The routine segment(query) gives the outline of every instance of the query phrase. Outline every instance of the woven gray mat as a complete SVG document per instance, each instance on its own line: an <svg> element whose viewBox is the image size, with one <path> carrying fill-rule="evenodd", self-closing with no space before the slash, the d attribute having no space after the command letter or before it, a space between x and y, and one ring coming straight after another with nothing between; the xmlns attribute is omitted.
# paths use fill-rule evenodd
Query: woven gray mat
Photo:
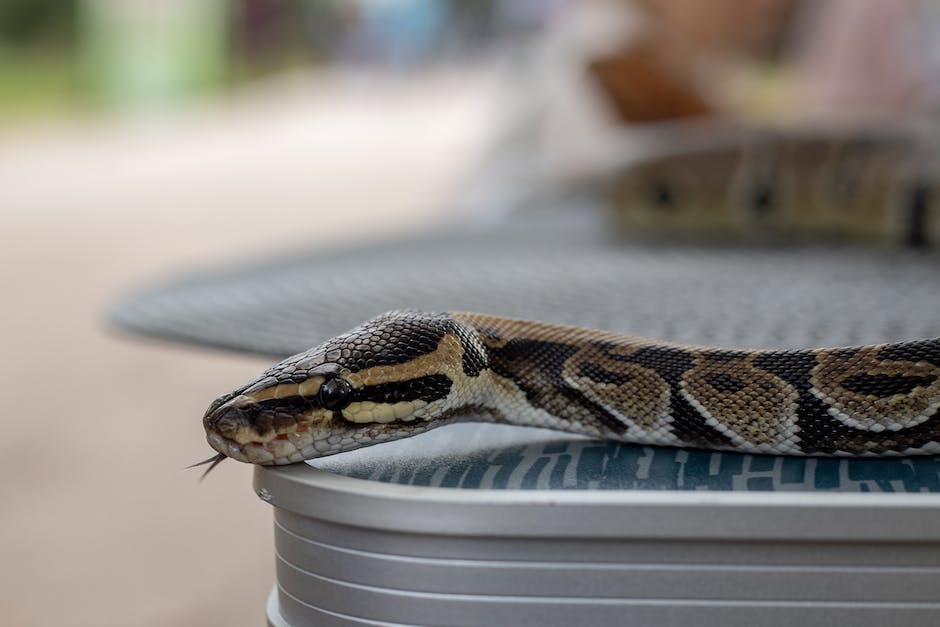
<svg viewBox="0 0 940 627"><path fill-rule="evenodd" d="M157 338L275 356L297 353L384 311L401 308L474 311L599 328L672 341L722 346L789 348L883 342L940 336L940 253L826 244L756 246L626 242L609 236L601 219L587 207L569 211L528 212L496 228L459 228L408 239L329 250L175 279L137 291L114 307L112 321L125 330Z"/></svg>

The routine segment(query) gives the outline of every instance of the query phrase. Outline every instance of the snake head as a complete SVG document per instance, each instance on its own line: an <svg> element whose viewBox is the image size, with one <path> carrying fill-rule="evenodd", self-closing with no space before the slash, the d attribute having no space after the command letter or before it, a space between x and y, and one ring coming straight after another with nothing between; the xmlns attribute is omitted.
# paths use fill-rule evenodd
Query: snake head
<svg viewBox="0 0 940 627"><path fill-rule="evenodd" d="M475 403L477 378L486 367L485 351L471 328L448 315L399 311L386 313L316 347L278 363L247 384L211 403L203 420L209 444L220 453L243 462L268 465L293 463L408 436L440 425Z"/></svg>

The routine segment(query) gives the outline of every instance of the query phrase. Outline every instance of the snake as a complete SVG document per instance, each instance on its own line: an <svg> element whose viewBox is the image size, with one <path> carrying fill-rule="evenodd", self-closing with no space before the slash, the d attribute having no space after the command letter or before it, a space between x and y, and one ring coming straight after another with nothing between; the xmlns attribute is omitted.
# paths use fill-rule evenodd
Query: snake
<svg viewBox="0 0 940 627"><path fill-rule="evenodd" d="M936 186L940 169L936 142L928 140L934 133L887 127L879 129L758 129L705 133L702 138L687 130L642 154L619 170L612 184L612 223L624 234L696 239L774 240L811 239L847 240L872 243L923 247L940 245L940 211Z"/></svg>
<svg viewBox="0 0 940 627"><path fill-rule="evenodd" d="M225 458L261 465L289 464L400 439L460 421L494 422L548 429L615 442L776 455L877 457L940 454L940 338L862 346L792 350L759 350L686 345L578 327L473 313L433 313L404 310L382 314L320 345L280 361L243 386L213 401L203 418L208 443L218 454L202 463L217 464Z"/></svg>

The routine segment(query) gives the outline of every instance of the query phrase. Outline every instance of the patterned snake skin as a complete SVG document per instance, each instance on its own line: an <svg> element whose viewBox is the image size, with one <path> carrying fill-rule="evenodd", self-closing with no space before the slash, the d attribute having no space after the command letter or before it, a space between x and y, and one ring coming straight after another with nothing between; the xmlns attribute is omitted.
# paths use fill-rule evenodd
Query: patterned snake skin
<svg viewBox="0 0 940 627"><path fill-rule="evenodd" d="M214 401L203 418L209 444L219 453L216 462L227 457L254 464L287 464L410 436L457 420L492 421L547 428L623 442L790 455L882 456L940 453L940 339L857 347L791 351L762 351L699 347L667 343L594 330L469 313L426 313L406 311L387 313L325 343L280 362L243 387Z"/></svg>
<svg viewBox="0 0 940 627"><path fill-rule="evenodd" d="M925 246L940 246L940 212L936 210L938 169L936 145L908 131L827 132L773 131L768 129L698 144L691 141L667 141L655 155L645 155L625 169L616 181L614 220L626 233L680 236L692 239L731 237L736 239L797 238L824 238Z"/></svg>

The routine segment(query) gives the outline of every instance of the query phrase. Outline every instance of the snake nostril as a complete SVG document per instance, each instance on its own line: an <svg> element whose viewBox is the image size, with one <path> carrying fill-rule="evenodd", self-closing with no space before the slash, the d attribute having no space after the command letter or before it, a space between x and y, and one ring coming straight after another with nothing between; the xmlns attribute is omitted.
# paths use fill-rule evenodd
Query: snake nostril
<svg viewBox="0 0 940 627"><path fill-rule="evenodd" d="M235 407L224 407L206 416L204 421L206 427L214 430L225 437L233 437L236 432L241 428L249 424L249 420L246 414L241 408Z"/></svg>

